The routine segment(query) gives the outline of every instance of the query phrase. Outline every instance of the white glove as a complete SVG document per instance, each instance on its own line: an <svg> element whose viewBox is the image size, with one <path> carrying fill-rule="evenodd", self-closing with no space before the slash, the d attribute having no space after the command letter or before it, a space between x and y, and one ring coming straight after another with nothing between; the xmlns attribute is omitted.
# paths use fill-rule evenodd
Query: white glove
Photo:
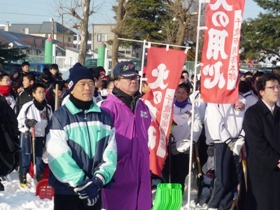
<svg viewBox="0 0 280 210"><path fill-rule="evenodd" d="M241 149L245 143L244 138L245 137L240 136L235 143L232 152L233 150L233 154L234 153L239 156L240 156L240 153Z"/></svg>
<svg viewBox="0 0 280 210"><path fill-rule="evenodd" d="M188 139L183 139L182 141L178 141L176 142L176 146L177 150L181 153L184 153L188 151L190 147L191 143L192 142Z"/></svg>
<svg viewBox="0 0 280 210"><path fill-rule="evenodd" d="M187 154L189 150L190 146L190 140L188 139L182 139L184 140L179 140L175 142L174 141L171 145L171 151L173 155L177 155L181 153L183 153Z"/></svg>

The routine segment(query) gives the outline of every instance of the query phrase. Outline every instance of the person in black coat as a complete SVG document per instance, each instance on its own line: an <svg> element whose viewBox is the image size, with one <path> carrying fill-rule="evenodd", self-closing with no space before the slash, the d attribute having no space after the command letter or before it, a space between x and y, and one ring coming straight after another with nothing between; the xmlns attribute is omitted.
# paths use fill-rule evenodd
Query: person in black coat
<svg viewBox="0 0 280 210"><path fill-rule="evenodd" d="M246 209L251 210L280 210L280 130L280 108L275 104L279 98L280 89L279 78L274 74L270 73L266 73L257 81L257 89L260 98L256 104L247 109L244 120L243 125L246 137L245 138L245 142L247 155L248 175L248 189L246 199Z"/></svg>

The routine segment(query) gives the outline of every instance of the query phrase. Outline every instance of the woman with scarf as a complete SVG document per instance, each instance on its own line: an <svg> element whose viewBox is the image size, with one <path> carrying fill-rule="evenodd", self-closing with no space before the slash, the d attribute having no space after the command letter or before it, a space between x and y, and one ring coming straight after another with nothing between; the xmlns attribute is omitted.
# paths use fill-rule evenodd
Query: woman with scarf
<svg viewBox="0 0 280 210"><path fill-rule="evenodd" d="M190 92L190 88L188 84L183 83L178 86L175 95L174 110L172 130L171 139L171 154L166 159L165 165L162 172L164 181L169 183L169 173L171 173L171 183L178 183L182 185L182 194L184 191L184 187L185 179L188 174L189 166L189 150L191 143L190 139L191 137L191 131L192 105L189 99ZM194 120L193 139L196 143L200 135L202 128L202 124L198 114L195 112ZM169 171L169 158L171 158L171 171Z"/></svg>

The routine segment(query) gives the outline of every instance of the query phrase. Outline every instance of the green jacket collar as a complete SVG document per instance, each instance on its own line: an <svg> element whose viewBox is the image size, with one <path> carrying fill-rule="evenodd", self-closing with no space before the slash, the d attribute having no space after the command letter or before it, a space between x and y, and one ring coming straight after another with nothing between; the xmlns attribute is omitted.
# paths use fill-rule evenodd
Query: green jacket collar
<svg viewBox="0 0 280 210"><path fill-rule="evenodd" d="M77 108L69 99L67 100L65 105L70 112L70 113L74 115L78 113L82 112L82 110ZM85 111L87 112L85 113L94 112L101 112L100 108L93 102L89 109Z"/></svg>

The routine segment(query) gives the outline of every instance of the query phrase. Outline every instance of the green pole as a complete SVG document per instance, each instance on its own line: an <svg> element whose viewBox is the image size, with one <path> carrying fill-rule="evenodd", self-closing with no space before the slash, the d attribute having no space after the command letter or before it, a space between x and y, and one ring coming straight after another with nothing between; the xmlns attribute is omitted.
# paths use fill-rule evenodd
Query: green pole
<svg viewBox="0 0 280 210"><path fill-rule="evenodd" d="M53 42L52 38L49 37L45 42L45 57L44 62L50 64L52 63L52 56L53 46Z"/></svg>
<svg viewBox="0 0 280 210"><path fill-rule="evenodd" d="M98 47L98 57L97 66L101 66L104 67L105 55L105 50L106 46L104 42L101 42L99 46Z"/></svg>

